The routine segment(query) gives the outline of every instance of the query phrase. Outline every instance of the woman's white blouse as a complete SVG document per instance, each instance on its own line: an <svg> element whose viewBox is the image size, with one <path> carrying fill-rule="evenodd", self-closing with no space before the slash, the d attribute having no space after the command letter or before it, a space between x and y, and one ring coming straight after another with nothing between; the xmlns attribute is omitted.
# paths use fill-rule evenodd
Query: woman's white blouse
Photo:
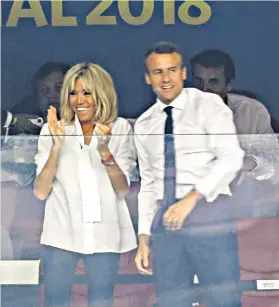
<svg viewBox="0 0 279 307"><path fill-rule="evenodd" d="M105 252L116 252L121 253L137 248L136 239L125 198L117 196L113 188L105 167L101 162L100 156L97 150L97 136L93 135L89 146L85 145L81 127L76 117L74 124L65 126L66 132L65 141L60 153L56 172L52 188L46 203L44 222L40 243L71 251L86 254ZM129 175L136 164L135 150L133 146L132 135L132 128L128 121L122 118L117 118L112 127L112 134L109 144L109 148L117 163L124 173L129 183ZM42 128L38 143L38 152L35 158L37 166L37 175L41 172L49 157L52 144L52 140L47 123Z"/></svg>

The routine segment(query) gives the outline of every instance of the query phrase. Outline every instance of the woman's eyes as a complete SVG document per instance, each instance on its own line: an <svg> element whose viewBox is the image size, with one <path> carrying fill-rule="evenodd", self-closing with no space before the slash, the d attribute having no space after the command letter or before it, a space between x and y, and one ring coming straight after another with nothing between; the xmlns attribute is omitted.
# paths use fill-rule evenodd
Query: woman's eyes
<svg viewBox="0 0 279 307"><path fill-rule="evenodd" d="M76 92L75 91L72 91L68 94L71 96L77 95L76 94Z"/></svg>
<svg viewBox="0 0 279 307"><path fill-rule="evenodd" d="M71 96L73 96L77 95L76 91L72 91L68 94ZM89 96L92 94L90 92L84 91L83 94L85 96Z"/></svg>

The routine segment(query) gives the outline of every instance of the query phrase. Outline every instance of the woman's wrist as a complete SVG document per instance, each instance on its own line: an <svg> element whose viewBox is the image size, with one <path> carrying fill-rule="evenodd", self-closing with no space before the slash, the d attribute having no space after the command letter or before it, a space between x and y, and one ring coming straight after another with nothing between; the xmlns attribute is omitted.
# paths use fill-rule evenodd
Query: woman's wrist
<svg viewBox="0 0 279 307"><path fill-rule="evenodd" d="M115 164L115 162L114 158L110 152L108 156L107 155L105 156L101 156L101 162L106 166L111 166Z"/></svg>
<svg viewBox="0 0 279 307"><path fill-rule="evenodd" d="M101 157L102 160L105 161L109 159L110 157L111 156L112 156L110 151L108 150L104 151L99 151L99 153Z"/></svg>
<svg viewBox="0 0 279 307"><path fill-rule="evenodd" d="M52 153L58 155L59 154L62 147L62 146L55 144L53 144L51 150Z"/></svg>
<svg viewBox="0 0 279 307"><path fill-rule="evenodd" d="M110 154L110 151L107 143L99 143L97 148L101 156L105 156Z"/></svg>

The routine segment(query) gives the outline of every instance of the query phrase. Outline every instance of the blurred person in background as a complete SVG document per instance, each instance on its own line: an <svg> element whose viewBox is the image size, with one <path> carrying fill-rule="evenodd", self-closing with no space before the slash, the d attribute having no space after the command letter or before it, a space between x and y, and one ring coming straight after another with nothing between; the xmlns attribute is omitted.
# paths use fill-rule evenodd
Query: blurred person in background
<svg viewBox="0 0 279 307"><path fill-rule="evenodd" d="M234 121L241 145L246 152L240 180L240 182L246 179L254 179L263 183L264 181L275 182L279 182L279 171L277 153L278 155L278 142L274 134L269 113L264 105L256 99L256 95L248 91L238 91L234 89L234 83L236 75L236 71L234 63L230 55L223 51L216 49L207 49L195 55L191 60L191 66L193 86L205 92L215 93L221 97L223 101L233 112Z"/></svg>

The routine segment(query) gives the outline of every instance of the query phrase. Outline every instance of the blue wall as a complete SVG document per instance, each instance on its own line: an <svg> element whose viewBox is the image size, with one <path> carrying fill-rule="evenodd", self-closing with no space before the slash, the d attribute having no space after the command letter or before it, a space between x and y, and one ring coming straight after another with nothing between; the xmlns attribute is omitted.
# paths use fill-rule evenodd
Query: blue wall
<svg viewBox="0 0 279 307"><path fill-rule="evenodd" d="M119 96L120 108L121 115L125 116L136 117L152 103L151 92L144 80L143 56L148 47L159 40L167 40L177 43L181 48L185 56L185 63L195 53L205 48L213 47L222 49L230 53L235 62L237 75L236 80L236 88L253 91L259 95L273 116L279 119L279 2L241 1L226 2L226 1L208 2L212 10L212 15L209 21L205 24L197 26L184 24L177 18L174 25L163 25L163 1L155 1L155 8L152 18L145 24L140 26L130 25L126 23L120 18L116 2L106 11L106 15L116 15L118 24L110 26L87 26L85 22L86 16L92 9L92 3L88 1L72 1L65 4L65 15L73 15L78 17L78 27L57 27L51 26L37 27L33 19L20 19L17 27L5 27L12 3L2 2L2 106L7 107L14 105L30 92L30 79L39 66L48 61L63 61L72 64L82 61L91 61L103 65L113 76ZM131 10L136 15L141 8L140 2L131 1ZM42 6L50 24L50 1ZM176 7L182 4L176 0ZM192 15L198 14L194 9Z"/></svg>

